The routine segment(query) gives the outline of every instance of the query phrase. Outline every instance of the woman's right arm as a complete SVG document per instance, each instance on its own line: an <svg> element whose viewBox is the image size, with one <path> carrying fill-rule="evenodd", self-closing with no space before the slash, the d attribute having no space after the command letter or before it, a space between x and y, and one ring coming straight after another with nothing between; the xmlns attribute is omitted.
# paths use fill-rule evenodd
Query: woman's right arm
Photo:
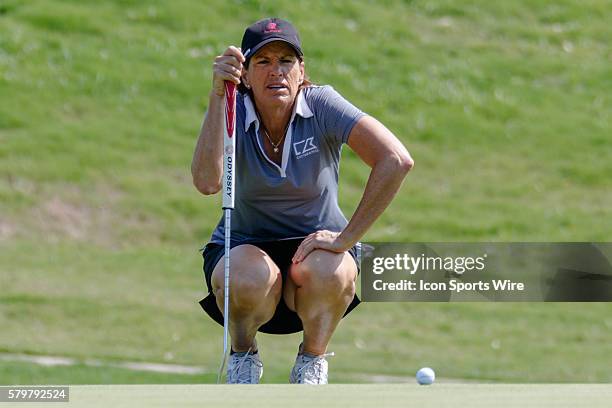
<svg viewBox="0 0 612 408"><path fill-rule="evenodd" d="M192 177L194 186L204 195L216 194L220 189L221 185L223 159L223 134L225 102L224 97L225 92L224 81L228 80L240 84L241 71L244 58L239 48L231 46L220 56L216 57L213 67L213 88L210 94L208 108L195 149L191 166Z"/></svg>

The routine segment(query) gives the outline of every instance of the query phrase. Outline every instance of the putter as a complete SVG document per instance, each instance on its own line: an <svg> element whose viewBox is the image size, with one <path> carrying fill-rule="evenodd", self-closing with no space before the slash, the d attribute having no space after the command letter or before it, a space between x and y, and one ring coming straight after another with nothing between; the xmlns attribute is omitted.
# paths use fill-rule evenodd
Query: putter
<svg viewBox="0 0 612 408"><path fill-rule="evenodd" d="M231 221L231 212L234 207L235 177L235 148L236 144L235 135L236 115L235 111L236 97L236 86L233 82L225 81L225 116L224 139L224 161L223 159L224 172L222 184L222 207L224 211L225 223L224 282L224 314L223 356L216 383L220 383L224 368L226 363L228 351L229 325L229 305L230 251Z"/></svg>

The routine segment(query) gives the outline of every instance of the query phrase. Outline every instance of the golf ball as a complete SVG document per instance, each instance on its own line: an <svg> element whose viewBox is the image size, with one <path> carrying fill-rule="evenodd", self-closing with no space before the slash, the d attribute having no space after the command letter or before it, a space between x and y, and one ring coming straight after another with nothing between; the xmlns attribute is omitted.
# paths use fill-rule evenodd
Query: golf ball
<svg viewBox="0 0 612 408"><path fill-rule="evenodd" d="M433 383L435 379L435 374L434 370L428 367L424 367L424 368L419 369L416 374L416 378L417 382L421 385L429 385Z"/></svg>

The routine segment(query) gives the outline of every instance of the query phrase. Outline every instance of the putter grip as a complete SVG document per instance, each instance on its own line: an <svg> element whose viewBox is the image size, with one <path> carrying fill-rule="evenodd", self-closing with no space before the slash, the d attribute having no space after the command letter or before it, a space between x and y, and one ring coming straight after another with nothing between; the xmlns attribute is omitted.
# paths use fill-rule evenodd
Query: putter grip
<svg viewBox="0 0 612 408"><path fill-rule="evenodd" d="M229 81L225 81L225 115L224 138L224 155L223 164L224 168L223 173L222 189L223 193L222 203L223 209L234 209L235 176L236 172L235 159L236 137L235 139L236 121L236 84Z"/></svg>

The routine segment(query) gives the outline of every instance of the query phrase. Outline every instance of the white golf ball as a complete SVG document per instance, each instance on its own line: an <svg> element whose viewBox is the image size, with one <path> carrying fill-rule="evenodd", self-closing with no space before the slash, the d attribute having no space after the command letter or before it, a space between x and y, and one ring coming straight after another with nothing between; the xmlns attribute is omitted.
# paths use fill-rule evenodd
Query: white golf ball
<svg viewBox="0 0 612 408"><path fill-rule="evenodd" d="M428 367L424 367L424 368L419 369L416 374L416 378L417 382L421 385L429 385L433 383L435 379L435 374L434 370Z"/></svg>

